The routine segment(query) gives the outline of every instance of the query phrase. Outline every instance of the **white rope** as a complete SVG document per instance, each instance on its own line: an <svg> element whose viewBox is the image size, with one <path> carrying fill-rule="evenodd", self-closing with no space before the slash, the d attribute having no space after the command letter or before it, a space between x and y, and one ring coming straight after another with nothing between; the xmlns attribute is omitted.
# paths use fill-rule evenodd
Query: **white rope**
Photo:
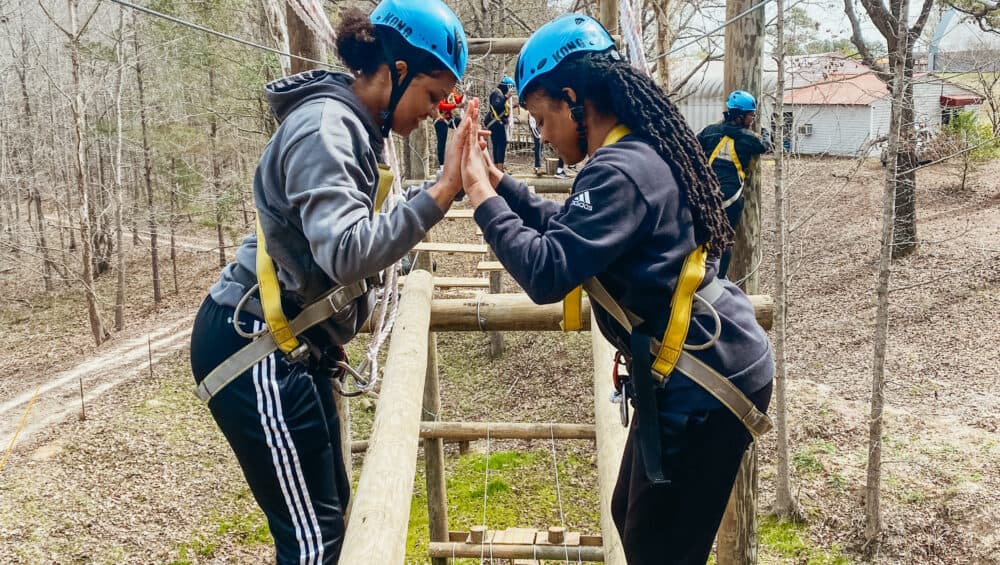
<svg viewBox="0 0 1000 565"><path fill-rule="evenodd" d="M553 467L559 512L560 520L560 525L564 528L563 536L564 562L569 564L568 557L568 550L566 536L566 526L563 507L557 462L557 458L556 443L554 437L554 426L550 423L550 437L552 457Z"/></svg>
<svg viewBox="0 0 1000 565"><path fill-rule="evenodd" d="M490 438L490 426L487 422L486 429L486 444L485 467L484 483L483 506L483 514L482 525L484 528L484 536L488 535L487 520L487 506L489 479ZM485 555L485 539L481 545L481 565L484 563ZM490 558L492 562L492 537L490 540Z"/></svg>

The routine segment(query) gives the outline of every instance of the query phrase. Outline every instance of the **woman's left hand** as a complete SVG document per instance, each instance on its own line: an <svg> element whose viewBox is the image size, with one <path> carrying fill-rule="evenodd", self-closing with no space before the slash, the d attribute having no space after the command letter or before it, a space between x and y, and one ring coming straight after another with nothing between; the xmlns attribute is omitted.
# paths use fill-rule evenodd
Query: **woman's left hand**
<svg viewBox="0 0 1000 565"><path fill-rule="evenodd" d="M480 138L480 134L474 127L464 131L467 138L463 145L462 172L462 182L467 196L471 204L476 207L488 198L497 195L491 182L490 166L483 153L483 143ZM474 99L471 106L478 107L478 99Z"/></svg>

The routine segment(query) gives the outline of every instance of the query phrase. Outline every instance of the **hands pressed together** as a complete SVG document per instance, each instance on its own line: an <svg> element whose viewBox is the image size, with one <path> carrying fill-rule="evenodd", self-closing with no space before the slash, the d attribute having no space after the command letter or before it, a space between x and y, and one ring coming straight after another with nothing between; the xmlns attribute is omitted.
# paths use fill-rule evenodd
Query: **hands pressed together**
<svg viewBox="0 0 1000 565"><path fill-rule="evenodd" d="M446 147L444 168L437 184L429 190L443 210L447 209L455 198L463 189L473 207L477 207L485 200L496 195L495 188L504 174L493 163L488 151L486 139L489 135L488 131L478 129L478 121L480 102L479 98L472 98L464 117Z"/></svg>

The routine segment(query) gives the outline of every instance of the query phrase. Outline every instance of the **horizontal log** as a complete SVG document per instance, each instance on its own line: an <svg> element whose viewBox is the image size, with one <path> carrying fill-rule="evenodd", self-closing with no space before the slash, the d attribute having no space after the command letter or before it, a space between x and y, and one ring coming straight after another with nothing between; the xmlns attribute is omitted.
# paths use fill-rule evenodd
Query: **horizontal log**
<svg viewBox="0 0 1000 565"><path fill-rule="evenodd" d="M451 209L445 214L444 219L448 220L465 219L473 219L474 210L470 209Z"/></svg>
<svg viewBox="0 0 1000 565"><path fill-rule="evenodd" d="M420 429L420 437L467 441L487 438L494 439L595 439L594 425L588 424L546 423L477 422L428 422L422 422Z"/></svg>
<svg viewBox="0 0 1000 565"><path fill-rule="evenodd" d="M561 331L562 303L537 305L524 294L486 294L465 298L434 299L432 303L431 320L431 331L439 332L454 331ZM774 303L769 295L751 295L750 300L754 307L757 321L766 331L772 327L774 313ZM582 306L582 330L590 330L590 301L585 297ZM369 322L361 331L371 332Z"/></svg>
<svg viewBox="0 0 1000 565"><path fill-rule="evenodd" d="M493 439L519 439L523 440L570 439L590 440L596 437L594 424L547 423L473 422L439 422L427 421L420 424L419 437L423 439L438 438L453 442L478 440L488 438ZM358 440L351 443L351 453L361 453L367 451L368 440Z"/></svg>
<svg viewBox="0 0 1000 565"><path fill-rule="evenodd" d="M434 277L434 286L437 288L480 288L489 289L489 279L481 277ZM398 278L398 283L403 286L407 277L403 276Z"/></svg>
<svg viewBox="0 0 1000 565"><path fill-rule="evenodd" d="M494 272L497 271L506 271L502 264L498 261L482 261L477 264L477 270L480 271Z"/></svg>
<svg viewBox="0 0 1000 565"><path fill-rule="evenodd" d="M581 546L544 545L521 544L517 545L496 544L488 545L473 544L457 542L430 542L429 547L430 558L479 558L483 556L489 556L495 559L539 559L563 561L567 558L573 562L599 562L604 560L603 547Z"/></svg>
<svg viewBox="0 0 1000 565"><path fill-rule="evenodd" d="M514 178L520 182L528 184L537 193L554 193L569 194L572 189L574 179L570 178L538 177L530 176L517 176Z"/></svg>
<svg viewBox="0 0 1000 565"><path fill-rule="evenodd" d="M417 251L452 254L455 253L484 254L488 253L488 246L484 244L468 244L437 242L419 242L413 249Z"/></svg>

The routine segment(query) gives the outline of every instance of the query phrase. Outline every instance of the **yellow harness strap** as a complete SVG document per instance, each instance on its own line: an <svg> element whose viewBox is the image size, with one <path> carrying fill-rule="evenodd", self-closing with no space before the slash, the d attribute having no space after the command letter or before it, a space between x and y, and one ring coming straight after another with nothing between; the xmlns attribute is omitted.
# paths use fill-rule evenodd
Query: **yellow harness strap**
<svg viewBox="0 0 1000 565"><path fill-rule="evenodd" d="M268 330L280 350L287 355L299 347L299 342L289 327L289 323L283 312L281 305L280 289L273 261L267 253L264 235L259 218L256 223L257 241L256 266L261 304Z"/></svg>
<svg viewBox="0 0 1000 565"><path fill-rule="evenodd" d="M705 245L700 245L685 258L671 301L670 317L656 357L652 364L653 370L660 375L667 376L672 372L683 349L689 328L691 319L694 295L704 279L706 271L707 253Z"/></svg>
<svg viewBox="0 0 1000 565"><path fill-rule="evenodd" d="M378 213L381 209L384 202L389 193L394 180L394 176L389 166L385 164L378 164L378 171L379 177L374 207L374 212Z"/></svg>
<svg viewBox="0 0 1000 565"><path fill-rule="evenodd" d="M565 296L563 300L563 320L561 325L564 332L575 331L579 331L582 326L582 287L576 287ZM614 144L631 132L629 128L622 124L618 124L609 132L602 144L602 147Z"/></svg>
<svg viewBox="0 0 1000 565"><path fill-rule="evenodd" d="M719 143L715 148L709 157L708 164L711 166L724 148L726 149L729 159L733 164L737 171L738 176L742 183L745 179L746 175L744 169L736 151L734 139L728 136L723 136Z"/></svg>

